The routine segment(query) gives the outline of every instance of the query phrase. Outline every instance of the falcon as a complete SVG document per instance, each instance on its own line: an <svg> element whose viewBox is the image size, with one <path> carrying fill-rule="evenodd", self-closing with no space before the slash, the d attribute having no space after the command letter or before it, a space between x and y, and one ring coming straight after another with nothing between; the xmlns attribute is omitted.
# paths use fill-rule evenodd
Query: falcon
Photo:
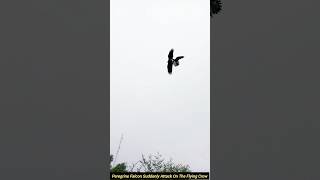
<svg viewBox="0 0 320 180"><path fill-rule="evenodd" d="M172 74L172 70L173 66L178 66L179 64L179 60L185 57L183 56L179 56L174 59L173 56L174 49L171 49L168 55L168 60L167 69L169 74Z"/></svg>

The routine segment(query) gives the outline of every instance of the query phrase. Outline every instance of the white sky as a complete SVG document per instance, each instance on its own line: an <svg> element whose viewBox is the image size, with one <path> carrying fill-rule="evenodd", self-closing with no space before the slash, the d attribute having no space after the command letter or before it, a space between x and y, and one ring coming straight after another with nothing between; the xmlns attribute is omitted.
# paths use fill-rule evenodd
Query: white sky
<svg viewBox="0 0 320 180"><path fill-rule="evenodd" d="M110 97L111 101L110 144L110 153L115 155L122 132L124 136L117 162L126 162L131 163L140 160L142 153L146 155L158 152L168 159L172 158L174 162L188 164L193 171L209 171L210 163L210 29L209 0L111 0L111 72ZM173 75L168 75L166 67L170 48L175 48L174 57L181 55L185 56L178 67L173 67Z"/></svg>

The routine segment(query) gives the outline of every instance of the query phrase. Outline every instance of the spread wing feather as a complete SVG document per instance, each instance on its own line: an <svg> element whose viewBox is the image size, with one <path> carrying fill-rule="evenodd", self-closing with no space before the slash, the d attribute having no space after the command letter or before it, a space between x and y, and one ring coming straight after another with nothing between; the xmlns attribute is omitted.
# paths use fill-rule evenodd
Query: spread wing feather
<svg viewBox="0 0 320 180"><path fill-rule="evenodd" d="M168 55L168 58L171 59L173 58L173 55L174 49L171 49Z"/></svg>
<svg viewBox="0 0 320 180"><path fill-rule="evenodd" d="M174 60L177 61L181 59L185 57L183 56L179 56Z"/></svg>

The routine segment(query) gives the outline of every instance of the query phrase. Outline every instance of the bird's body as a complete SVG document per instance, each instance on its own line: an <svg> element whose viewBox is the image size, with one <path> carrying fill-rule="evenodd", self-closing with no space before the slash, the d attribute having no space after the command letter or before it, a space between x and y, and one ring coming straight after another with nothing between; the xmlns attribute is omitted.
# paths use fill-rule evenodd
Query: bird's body
<svg viewBox="0 0 320 180"><path fill-rule="evenodd" d="M167 69L169 74L172 74L172 69L173 65L176 66L180 65L179 64L179 60L185 57L183 56L178 56L177 58L173 59L173 55L174 49L171 49L168 55L168 60Z"/></svg>
<svg viewBox="0 0 320 180"><path fill-rule="evenodd" d="M167 69L168 69L168 73L171 74L172 74L173 61L172 60L168 60Z"/></svg>

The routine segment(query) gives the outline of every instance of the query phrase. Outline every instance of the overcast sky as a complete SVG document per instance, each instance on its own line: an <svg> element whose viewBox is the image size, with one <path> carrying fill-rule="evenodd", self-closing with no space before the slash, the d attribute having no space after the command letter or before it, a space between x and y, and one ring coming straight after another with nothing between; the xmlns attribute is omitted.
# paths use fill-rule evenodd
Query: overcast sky
<svg viewBox="0 0 320 180"><path fill-rule="evenodd" d="M193 171L209 171L210 167L210 64L210 29L209 0L111 0L111 80L110 84L111 114L110 152L115 155L122 132L124 136L117 162L135 162L141 159L141 154L153 154L158 152L167 158L171 158L177 163L189 164ZM168 75L166 67L170 48L175 48L174 57L182 55L186 57L180 61L180 66L173 68L173 75Z"/></svg>

